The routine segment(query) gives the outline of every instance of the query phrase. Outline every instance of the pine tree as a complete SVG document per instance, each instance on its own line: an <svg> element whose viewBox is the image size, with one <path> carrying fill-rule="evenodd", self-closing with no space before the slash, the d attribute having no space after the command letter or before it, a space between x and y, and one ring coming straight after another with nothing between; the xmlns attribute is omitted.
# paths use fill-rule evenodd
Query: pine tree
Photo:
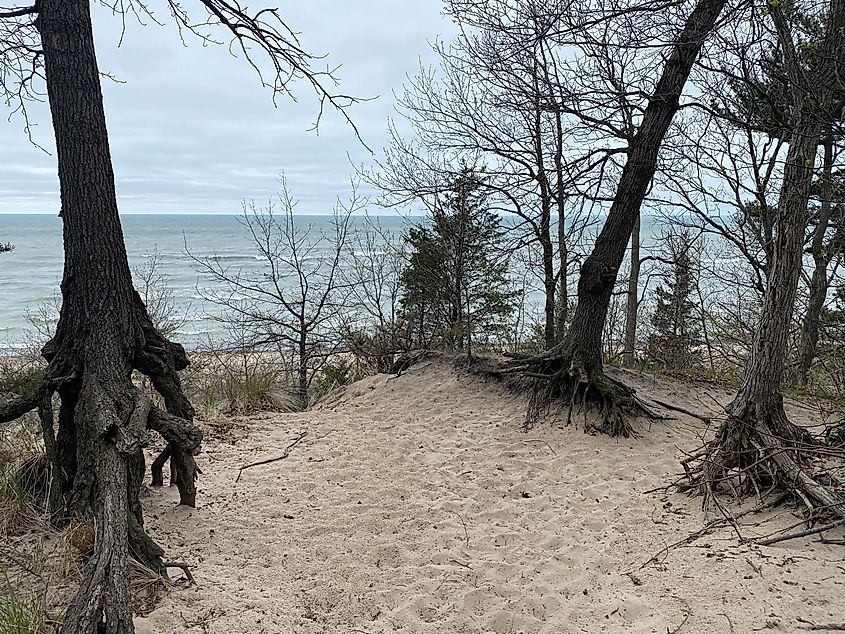
<svg viewBox="0 0 845 634"><path fill-rule="evenodd" d="M499 254L504 231L499 217L487 208L487 200L481 188L481 181L472 169L464 168L454 179L448 190L435 205L430 223L412 228L406 237L411 250L409 264L403 274L402 315L409 328L413 345L424 347L441 345L449 349L466 350L469 355L478 336L494 339L505 331L505 324L513 312L516 295L508 289L507 262Z"/></svg>
<svg viewBox="0 0 845 634"><path fill-rule="evenodd" d="M652 322L654 331L649 338L648 351L650 357L660 362L668 369L685 369L695 364L697 356L695 349L699 341L698 321L694 314L695 305L691 298L697 286L697 279L693 254L694 238L686 232L668 236L667 240L670 257L670 270L665 285L658 285L655 291L656 307Z"/></svg>

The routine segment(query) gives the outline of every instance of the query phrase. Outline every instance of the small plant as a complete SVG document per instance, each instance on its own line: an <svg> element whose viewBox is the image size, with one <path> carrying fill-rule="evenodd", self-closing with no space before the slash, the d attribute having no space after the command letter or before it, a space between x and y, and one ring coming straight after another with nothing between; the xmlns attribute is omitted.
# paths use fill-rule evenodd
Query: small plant
<svg viewBox="0 0 845 634"><path fill-rule="evenodd" d="M26 395L31 394L44 382L44 368L33 365L27 365L23 367L17 367L7 364L0 364L0 394Z"/></svg>
<svg viewBox="0 0 845 634"><path fill-rule="evenodd" d="M354 369L351 362L347 359L340 358L336 361L325 364L313 384L312 395L314 399L320 399L333 390L351 383L356 380Z"/></svg>
<svg viewBox="0 0 845 634"><path fill-rule="evenodd" d="M273 353L244 349L233 352L223 352L213 349L192 355L191 365L182 377L185 391L196 408L199 417L206 420L216 420L227 414L244 414L261 410L290 412L299 409L292 385L293 377L285 371L285 365L278 356Z"/></svg>
<svg viewBox="0 0 845 634"><path fill-rule="evenodd" d="M47 631L44 616L42 600L40 596L24 596L18 592L14 583L6 575L0 588L0 634L40 634Z"/></svg>

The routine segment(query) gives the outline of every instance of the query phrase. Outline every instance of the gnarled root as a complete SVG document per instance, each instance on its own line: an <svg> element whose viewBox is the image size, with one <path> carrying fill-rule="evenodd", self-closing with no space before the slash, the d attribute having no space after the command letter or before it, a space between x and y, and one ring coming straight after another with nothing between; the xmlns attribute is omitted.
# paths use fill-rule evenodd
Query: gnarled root
<svg viewBox="0 0 845 634"><path fill-rule="evenodd" d="M821 444L806 431L787 420L782 404L769 408L753 408L730 415L723 423L714 439L683 462L687 475L687 483L679 488L703 495L705 505L712 502L718 503L716 496L729 489L736 497L755 496L761 499L776 490L786 491L804 507L812 519L831 517L845 518L845 497L839 492L841 485L823 465L825 460L845 460L845 451L834 450Z"/></svg>
<svg viewBox="0 0 845 634"><path fill-rule="evenodd" d="M150 378L156 390L164 399L167 412L187 422L192 428L192 433L201 440L201 431L192 423L195 412L189 401L183 392L178 372L188 366L187 356L182 346L166 339L155 329L144 309L139 297L136 296L136 304L139 308L139 321L143 337L143 344L136 355L134 362L135 368ZM163 486L163 467L169 458L171 462L171 478L180 491L180 504L194 507L196 503L196 480L199 470L194 459L198 446L186 449L178 439L167 438L169 447L155 459L151 468L153 486Z"/></svg>
<svg viewBox="0 0 845 634"><path fill-rule="evenodd" d="M557 403L568 405L567 424L571 422L574 413L585 413L585 431L594 431L612 436L630 437L635 434L629 423L630 418L642 416L653 418L658 418L636 395L634 390L623 383L606 375L600 364L587 364L570 355L544 353L540 356L515 362L500 370L498 374L517 374L527 378L530 382L529 405L525 424L526 428L533 426ZM586 413L591 406L598 411L600 419L598 424L590 424Z"/></svg>
<svg viewBox="0 0 845 634"><path fill-rule="evenodd" d="M17 394L0 394L0 423L4 423L12 421L37 408L41 402L47 390L47 382L44 381L28 394L21 395Z"/></svg>

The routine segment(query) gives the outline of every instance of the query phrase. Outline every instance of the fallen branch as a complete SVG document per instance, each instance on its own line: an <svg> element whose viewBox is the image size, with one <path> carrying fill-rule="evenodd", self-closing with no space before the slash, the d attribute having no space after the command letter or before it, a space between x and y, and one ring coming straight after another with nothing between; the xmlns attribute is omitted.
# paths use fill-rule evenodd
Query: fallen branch
<svg viewBox="0 0 845 634"><path fill-rule="evenodd" d="M712 419L677 405L657 399L651 398L654 403L659 406L672 411L676 411L695 418L703 422L708 425L712 424Z"/></svg>
<svg viewBox="0 0 845 634"><path fill-rule="evenodd" d="M781 542L817 534L837 527L845 524L845 517L819 527L802 531L790 533L778 536L755 541L756 544L767 546Z"/></svg>
<svg viewBox="0 0 845 634"><path fill-rule="evenodd" d="M303 431L292 443L287 446L281 455L252 463L240 467L238 474L235 481L236 483L239 481L243 471L250 468L271 463L285 459L289 456L290 451L301 441L303 440L308 433L307 431Z"/></svg>
<svg viewBox="0 0 845 634"><path fill-rule="evenodd" d="M465 542L468 549L469 546L469 540L467 528L465 523L461 515L455 511L449 509L449 512L457 516L461 523L463 527L465 535Z"/></svg>
<svg viewBox="0 0 845 634"><path fill-rule="evenodd" d="M552 453L553 455L557 455L555 451L552 447L547 441L540 439L528 439L522 442L526 442L524 443L535 442L542 443L546 445Z"/></svg>
<svg viewBox="0 0 845 634"><path fill-rule="evenodd" d="M802 624L801 629L811 631L845 631L845 623L839 623L817 624L805 619L799 617L795 620Z"/></svg>

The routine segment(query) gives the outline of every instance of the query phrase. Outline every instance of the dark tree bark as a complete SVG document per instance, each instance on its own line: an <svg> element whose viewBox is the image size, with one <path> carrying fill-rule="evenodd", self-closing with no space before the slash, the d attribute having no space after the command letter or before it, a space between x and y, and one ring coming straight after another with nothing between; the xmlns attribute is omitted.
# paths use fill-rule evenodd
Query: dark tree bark
<svg viewBox="0 0 845 634"><path fill-rule="evenodd" d="M799 355L799 381L802 386L808 385L810 369L815 358L818 341L821 315L829 288L828 267L835 251L825 249L825 239L832 212L832 191L833 141L827 138L823 144L824 149L819 216L812 236L811 253L814 263L814 267L809 286L809 300L807 310L802 323L801 340Z"/></svg>
<svg viewBox="0 0 845 634"><path fill-rule="evenodd" d="M554 398L600 404L602 417L600 431L613 435L627 435L631 432L625 414L648 413L630 389L604 375L601 354L602 335L611 296L630 237L657 166L658 153L679 104L680 96L705 40L714 27L725 5L725 0L699 0L674 43L638 129L630 143L628 154L609 213L592 252L582 265L578 286L578 302L571 326L564 341L550 352L530 361L524 369L539 382L535 387L529 417L533 417Z"/></svg>
<svg viewBox="0 0 845 634"><path fill-rule="evenodd" d="M96 547L79 591L68 609L61 632L71 634L103 631L112 634L133 632L128 562L130 555L164 576L163 552L144 531L139 495L144 475L143 452L149 428L158 429L170 443L185 502L194 503L195 454L202 436L190 420L194 412L181 390L177 372L188 364L182 347L165 340L155 329L132 283L119 216L88 0L40 0L32 11L40 38L46 83L56 142L65 258L61 288L63 300L55 337L42 349L48 364L44 384L30 396L0 403L0 420L22 413L23 406L39 409L47 458L51 463L52 484L47 506L57 523L74 516L93 517L96 527ZM132 384L132 372L136 369L148 374L172 414L162 414L153 408L150 399ZM52 397L57 393L60 401L57 432L53 418Z"/></svg>

